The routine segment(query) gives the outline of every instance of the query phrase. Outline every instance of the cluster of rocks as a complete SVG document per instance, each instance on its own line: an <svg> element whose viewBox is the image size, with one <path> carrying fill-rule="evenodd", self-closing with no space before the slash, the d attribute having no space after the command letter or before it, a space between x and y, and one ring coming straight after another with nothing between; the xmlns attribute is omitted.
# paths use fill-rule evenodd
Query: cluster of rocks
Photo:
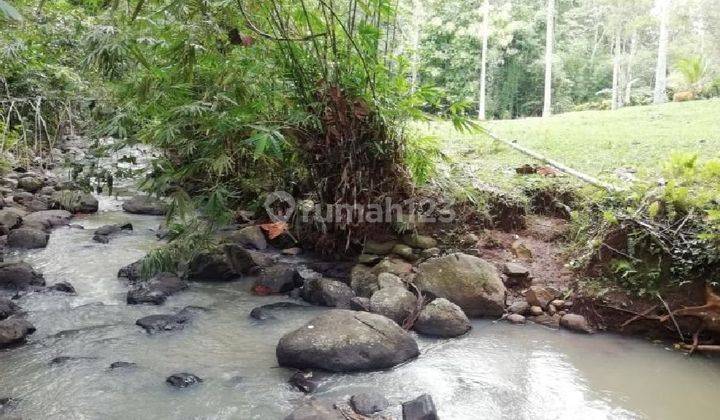
<svg viewBox="0 0 720 420"><path fill-rule="evenodd" d="M388 400L380 393L371 391L352 395L348 401L333 402L312 398L305 401L284 419L287 420L299 420L303 419L326 420L342 420L350 418L384 418L381 413L390 407ZM402 420L438 420L438 416L436 408L431 396L426 393L414 399L401 404Z"/></svg>
<svg viewBox="0 0 720 420"><path fill-rule="evenodd" d="M561 299L561 292L554 288L549 286L534 285L529 287L525 292L525 300L517 300L508 306L506 319L513 324L524 324L526 319L539 324L554 328L562 327L572 331L584 333L594 333L593 329L584 316L569 312L573 307L573 301Z"/></svg>

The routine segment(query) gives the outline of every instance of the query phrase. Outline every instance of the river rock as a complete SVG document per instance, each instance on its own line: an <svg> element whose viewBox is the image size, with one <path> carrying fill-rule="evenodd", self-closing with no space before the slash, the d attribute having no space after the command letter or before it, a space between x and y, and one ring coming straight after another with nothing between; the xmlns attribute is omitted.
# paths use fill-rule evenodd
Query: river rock
<svg viewBox="0 0 720 420"><path fill-rule="evenodd" d="M525 295L526 301L532 306L538 306L542 308L546 308L548 304L556 298L560 293L559 291L551 287L547 286L532 286L526 291Z"/></svg>
<svg viewBox="0 0 720 420"><path fill-rule="evenodd" d="M265 250L268 246L266 238L260 227L255 225L247 226L224 235L225 241L229 243L234 243L242 245L242 246L251 247L257 250Z"/></svg>
<svg viewBox="0 0 720 420"><path fill-rule="evenodd" d="M295 279L296 271L290 264L278 264L263 268L255 282L253 289L256 290L261 286L268 293L276 294L277 293L287 293L296 287Z"/></svg>
<svg viewBox="0 0 720 420"><path fill-rule="evenodd" d="M543 313L543 314L537 316L533 316L528 319L535 323L551 328L556 329L560 327L560 321L561 317L557 314L552 316Z"/></svg>
<svg viewBox="0 0 720 420"><path fill-rule="evenodd" d="M400 325L412 314L417 304L417 299L415 295L403 287L387 287L375 292L370 299L370 312L382 315L393 320Z"/></svg>
<svg viewBox="0 0 720 420"><path fill-rule="evenodd" d="M189 306L184 308L176 314L163 314L147 316L137 320L136 324L144 329L150 334L160 333L165 331L180 330L195 317L197 313L204 311L203 308Z"/></svg>
<svg viewBox="0 0 720 420"><path fill-rule="evenodd" d="M72 217L71 213L65 210L47 210L30 213L23 218L23 226L29 226L44 229L49 229L61 226L69 225Z"/></svg>
<svg viewBox="0 0 720 420"><path fill-rule="evenodd" d="M136 283L142 279L141 271L142 267L142 259L141 259L120 268L118 272L118 278L123 278L127 279L131 283Z"/></svg>
<svg viewBox="0 0 720 420"><path fill-rule="evenodd" d="M355 295L351 288L344 283L339 281L325 278L311 278L303 284L301 295L304 300L314 305L344 308L350 308L350 301Z"/></svg>
<svg viewBox="0 0 720 420"><path fill-rule="evenodd" d="M9 231L16 228L22 223L22 219L20 215L10 209L7 208L0 210L0 234L6 235Z"/></svg>
<svg viewBox="0 0 720 420"><path fill-rule="evenodd" d="M224 252L214 251L216 252L203 252L192 259L189 265L188 278L195 281L228 281L237 278L238 274L234 271L227 258Z"/></svg>
<svg viewBox="0 0 720 420"><path fill-rule="evenodd" d="M0 289L15 290L24 290L32 286L44 286L45 282L43 275L34 270L30 265L24 262L4 262L0 264Z"/></svg>
<svg viewBox="0 0 720 420"><path fill-rule="evenodd" d="M401 276L412 272L412 265L409 263L400 259L388 257L389 258L385 258L373 267L372 271L376 276L380 274L385 272Z"/></svg>
<svg viewBox="0 0 720 420"><path fill-rule="evenodd" d="M27 336L35 332L35 328L29 321L19 318L10 318L0 321L0 348L4 348L23 342Z"/></svg>
<svg viewBox="0 0 720 420"><path fill-rule="evenodd" d="M577 314L566 314L560 318L560 325L564 328L572 331L584 333L589 334L594 332L592 328L589 324L587 320L584 316Z"/></svg>
<svg viewBox="0 0 720 420"><path fill-rule="evenodd" d="M369 240L366 241L364 246L363 253L370 254L381 255L385 255L391 253L394 247L398 242L393 240L381 242L379 241Z"/></svg>
<svg viewBox="0 0 720 420"><path fill-rule="evenodd" d="M232 243L234 244L225 244L224 249L225 255L232 268L236 273L245 274L255 274L265 267L270 267L273 263L273 259L268 255L258 251L247 249L240 245Z"/></svg>
<svg viewBox="0 0 720 420"><path fill-rule="evenodd" d="M109 368L110 370L123 369L129 369L137 367L137 364L132 362L121 361L117 361L110 364Z"/></svg>
<svg viewBox="0 0 720 420"><path fill-rule="evenodd" d="M418 257L413 253L413 249L409 246L404 244L397 244L392 248L392 253L399 256L408 261L415 261Z"/></svg>
<svg viewBox="0 0 720 420"><path fill-rule="evenodd" d="M420 252L420 257L424 259L426 259L439 256L441 254L441 250L436 247L431 248L425 249Z"/></svg>
<svg viewBox="0 0 720 420"><path fill-rule="evenodd" d="M438 414L431 396L428 394L424 394L414 399L414 400L402 403L402 412L403 420L438 420Z"/></svg>
<svg viewBox="0 0 720 420"><path fill-rule="evenodd" d="M167 383L174 387L179 388L184 388L196 385L204 381L195 375L190 373L177 373L170 376L166 379L166 383Z"/></svg>
<svg viewBox="0 0 720 420"><path fill-rule="evenodd" d="M360 255L359 255L357 260L359 264L370 265L374 265L380 261L381 257L377 255L373 254L364 253Z"/></svg>
<svg viewBox="0 0 720 420"><path fill-rule="evenodd" d="M508 312L512 314L516 314L525 315L529 312L530 308L530 306L526 301L522 300L518 300L511 304L507 309Z"/></svg>
<svg viewBox="0 0 720 420"><path fill-rule="evenodd" d="M66 281L62 281L54 284L48 287L48 290L56 291L57 292L75 295L76 294L76 290L72 284Z"/></svg>
<svg viewBox="0 0 720 420"><path fill-rule="evenodd" d="M514 324L525 324L526 320L525 316L522 315L517 313L513 313L509 315L505 318L511 323Z"/></svg>
<svg viewBox="0 0 720 420"><path fill-rule="evenodd" d="M535 316L539 316L543 314L543 309L539 306L533 305L535 306L530 306L529 311L531 315Z"/></svg>
<svg viewBox="0 0 720 420"><path fill-rule="evenodd" d="M359 414L366 416L370 416L375 413L385 410L389 405L389 403L385 397L378 392L371 391L353 395L350 400L350 403L354 411Z"/></svg>
<svg viewBox="0 0 720 420"><path fill-rule="evenodd" d="M133 231L133 226L129 222L124 224L118 224L104 225L100 227L94 232L93 241L105 244L108 243L112 235L114 235L122 231Z"/></svg>
<svg viewBox="0 0 720 420"><path fill-rule="evenodd" d="M346 420L346 417L336 410L333 404L328 402L312 399L305 402L286 417L285 420Z"/></svg>
<svg viewBox="0 0 720 420"><path fill-rule="evenodd" d="M79 190L63 190L55 193L52 198L52 207L68 211L72 213L82 213L86 214L98 212L99 205L98 200L90 193Z"/></svg>
<svg viewBox="0 0 720 420"><path fill-rule="evenodd" d="M49 240L49 234L41 230L27 227L22 227L13 230L8 233L7 243L9 247L25 249L33 249L46 247Z"/></svg>
<svg viewBox="0 0 720 420"><path fill-rule="evenodd" d="M133 197L122 204L122 209L128 213L150 215L165 215L167 212L167 204L157 198L149 196L142 196L138 195Z"/></svg>
<svg viewBox="0 0 720 420"><path fill-rule="evenodd" d="M26 200L22 203L27 210L31 212L46 211L49 207L48 203L44 200L40 198L36 197L31 197L30 199Z"/></svg>
<svg viewBox="0 0 720 420"><path fill-rule="evenodd" d="M380 273L377 277L377 281L378 289L382 289L392 287L400 287L404 288L405 284L400 277L390 273Z"/></svg>
<svg viewBox="0 0 720 420"><path fill-rule="evenodd" d="M311 393L317 390L321 384L322 380L327 376L320 373L312 372L306 372L298 371L293 374L288 381L292 386L305 393Z"/></svg>
<svg viewBox="0 0 720 420"><path fill-rule="evenodd" d="M433 248L437 246L437 241L433 238L429 236L422 235L416 234L407 234L402 237L403 242L407 245L414 248L424 249L428 249Z"/></svg>
<svg viewBox="0 0 720 420"><path fill-rule="evenodd" d="M386 369L418 356L420 351L413 337L388 318L375 314L337 309L327 312L317 317L302 327L285 335L280 339L276 351L276 356L280 366L302 369L320 369L335 372L348 372Z"/></svg>
<svg viewBox="0 0 720 420"><path fill-rule="evenodd" d="M425 293L429 293L437 297L443 297L460 306L469 317L496 316L501 316L504 312L506 289L496 268L491 264L480 258L461 253L455 253L430 259L418 265L418 273L415 279L416 285Z"/></svg>
<svg viewBox="0 0 720 420"><path fill-rule="evenodd" d="M165 272L156 275L146 282L140 283L134 288L128 292L126 300L128 304L149 304L160 305L164 303L168 297L189 287L187 283L174 274Z"/></svg>
<svg viewBox="0 0 720 420"><path fill-rule="evenodd" d="M363 297L359 297L355 296L350 301L350 310L370 312L370 299Z"/></svg>
<svg viewBox="0 0 720 420"><path fill-rule="evenodd" d="M471 322L459 306L443 298L437 298L428 304L421 310L417 319L414 325L414 329L420 334L438 337L448 338L460 336L468 332L471 328Z"/></svg>
<svg viewBox="0 0 720 420"><path fill-rule="evenodd" d="M3 320L7 318L20 312L20 307L10 300L5 298L0 297L0 320Z"/></svg>
<svg viewBox="0 0 720 420"><path fill-rule="evenodd" d="M261 321L266 320L273 319L276 317L271 313L275 310L284 309L307 309L312 307L307 305L290 302L277 302L268 304L253 308L250 313L250 317Z"/></svg>
<svg viewBox="0 0 720 420"><path fill-rule="evenodd" d="M40 178L32 175L27 175L29 176L24 176L19 178L17 182L17 188L27 191L31 193L34 193L41 189L44 185L44 181Z"/></svg>
<svg viewBox="0 0 720 420"><path fill-rule="evenodd" d="M379 288L377 280L377 275L374 274L371 268L364 265L358 264L352 268L350 276L350 286L357 296L365 297L368 298L372 296Z"/></svg>

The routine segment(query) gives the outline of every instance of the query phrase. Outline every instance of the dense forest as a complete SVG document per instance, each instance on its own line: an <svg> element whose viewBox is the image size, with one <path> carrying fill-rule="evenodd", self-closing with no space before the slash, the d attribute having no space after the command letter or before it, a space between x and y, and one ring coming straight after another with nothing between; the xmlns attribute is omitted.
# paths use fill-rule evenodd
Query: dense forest
<svg viewBox="0 0 720 420"><path fill-rule="evenodd" d="M365 0L0 0L0 418L253 418L318 419L559 418L571 413L580 418L706 418L715 408L720 330L720 119L720 11L715 0Z"/></svg>

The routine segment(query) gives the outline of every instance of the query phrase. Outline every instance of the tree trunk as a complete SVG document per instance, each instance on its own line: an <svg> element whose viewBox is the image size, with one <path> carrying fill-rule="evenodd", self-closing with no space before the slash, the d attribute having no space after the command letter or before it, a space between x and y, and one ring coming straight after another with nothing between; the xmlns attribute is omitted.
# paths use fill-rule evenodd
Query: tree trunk
<svg viewBox="0 0 720 420"><path fill-rule="evenodd" d="M669 33L668 29L671 0L657 0L657 5L660 16L658 53L655 80L654 97L654 104L663 103L667 101L667 58L669 37Z"/></svg>
<svg viewBox="0 0 720 420"><path fill-rule="evenodd" d="M487 71L487 56L488 48L489 26L489 0L484 0L483 6L481 11L483 20L482 27L482 34L481 69L480 77L478 117L479 120L486 120L486 93Z"/></svg>
<svg viewBox="0 0 720 420"><path fill-rule="evenodd" d="M419 54L421 30L421 23L423 20L423 12L421 0L412 0L412 8L413 6L412 16L411 49L412 49L410 62L411 72L411 91L415 92L418 82Z"/></svg>
<svg viewBox="0 0 720 420"><path fill-rule="evenodd" d="M551 115L552 109L552 69L554 34L554 17L555 9L554 0L547 0L547 7L546 42L545 73L544 100L543 117L547 117Z"/></svg>
<svg viewBox="0 0 720 420"><path fill-rule="evenodd" d="M614 42L613 51L613 69L612 86L612 90L611 109L614 110L618 109L619 104L620 76L620 36L616 35Z"/></svg>
<svg viewBox="0 0 720 420"><path fill-rule="evenodd" d="M637 49L637 43L638 37L636 32L634 32L631 38L630 45L630 49L627 56L626 67L625 88L625 92L624 103L628 105L631 101L632 86L636 80L633 80L633 65L634 59Z"/></svg>

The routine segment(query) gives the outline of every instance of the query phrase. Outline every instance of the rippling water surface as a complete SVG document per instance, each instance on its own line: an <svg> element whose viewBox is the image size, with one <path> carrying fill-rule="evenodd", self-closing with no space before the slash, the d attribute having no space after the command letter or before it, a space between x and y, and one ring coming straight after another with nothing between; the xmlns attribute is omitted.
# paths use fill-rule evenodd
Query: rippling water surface
<svg viewBox="0 0 720 420"><path fill-rule="evenodd" d="M52 233L48 248L10 256L6 259L23 258L45 274L48 284L68 280L77 288L78 296L39 294L23 297L19 302L38 329L24 347L0 352L0 397L11 396L21 400L15 414L31 419L163 419L168 418L235 419L280 419L305 397L285 384L291 372L277 367L274 355L276 342L285 332L300 326L323 309L276 311L277 319L260 323L247 316L254 306L283 300L249 295L247 281L218 284L192 284L192 288L169 299L164 306L127 306L124 302L127 285L115 276L120 267L136 260L158 245L154 232L161 218L125 214L119 210L119 202L104 198L98 214L73 221L87 229L61 228ZM714 416L720 389L720 365L702 357L691 358L643 341L606 335L582 336L531 325L521 327L475 320L471 334L455 340L431 340L418 337L422 353L417 360L385 372L330 376L316 395L336 401L363 390L375 389L383 391L393 405L426 392L432 395L443 419L603 419L608 418L699 419ZM134 324L136 319L149 314L173 312L189 304L209 308L184 330L150 337ZM108 245L92 242L92 229L105 224L131 221L136 230L112 239ZM192 372L205 380L200 386L183 390L172 389L164 384L165 377L178 372ZM135 369L109 371L108 366L117 360L138 363ZM53 365L48 362L59 355L87 358Z"/></svg>

